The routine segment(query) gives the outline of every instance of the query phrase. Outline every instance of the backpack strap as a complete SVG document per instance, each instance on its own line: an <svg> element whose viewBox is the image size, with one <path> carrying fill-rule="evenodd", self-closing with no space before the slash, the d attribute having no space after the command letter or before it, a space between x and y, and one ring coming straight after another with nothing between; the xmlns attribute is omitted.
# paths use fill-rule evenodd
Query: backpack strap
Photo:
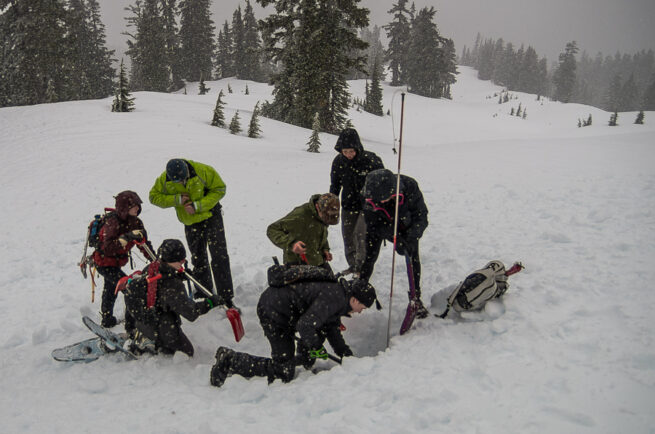
<svg viewBox="0 0 655 434"><path fill-rule="evenodd" d="M147 273L147 292L146 307L151 308L155 305L157 289L157 281L163 277L159 271L160 261L154 261L149 265Z"/></svg>

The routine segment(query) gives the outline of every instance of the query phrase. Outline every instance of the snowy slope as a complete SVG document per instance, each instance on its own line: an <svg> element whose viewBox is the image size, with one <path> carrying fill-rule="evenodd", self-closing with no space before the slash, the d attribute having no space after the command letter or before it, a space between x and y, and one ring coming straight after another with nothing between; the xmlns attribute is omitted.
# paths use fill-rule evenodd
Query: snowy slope
<svg viewBox="0 0 655 434"><path fill-rule="evenodd" d="M510 279L511 288L503 300L490 303L485 311L459 318L421 320L407 336L397 336L407 300L405 271L398 265L393 297L391 347L385 350L390 283L391 247L383 248L372 279L385 308L347 319L345 337L357 355L339 366L323 361L318 376L299 369L294 383L267 385L265 378L230 377L220 390L209 385L209 371L218 345L266 356L270 350L256 319L255 305L265 285L265 270L278 251L265 237L266 226L315 193L328 191L335 136L321 134L321 154L304 153L310 131L262 118L263 137L255 140L208 125L219 89L226 93L228 122L238 108L245 130L255 103L270 98L270 86L248 82L250 95L244 95L246 82L230 79L210 83L208 96L137 92L135 113L110 114L110 99L0 109L3 271L0 277L0 314L4 331L0 344L0 416L4 432L199 432L204 433L279 432L618 433L653 433L655 422L651 404L655 401L654 299L650 289L655 273L655 112L646 112L646 125L632 125L636 113L620 113L618 127L607 127L610 114L591 107L537 100L534 95L512 93L519 98L499 106L496 86L475 79L475 71L462 67L451 101L406 96L402 170L418 180L430 211L430 225L421 241L424 300L432 312L441 312L448 289L489 260L522 261L528 268ZM90 302L90 282L82 279L76 265L82 252L85 225L94 213L113 204L113 195L128 188L137 191L146 204L141 215L155 246L165 238L185 238L173 212L147 204L148 191L168 159L181 156L214 165L228 185L224 214L238 305L242 307L246 337L237 345L224 314L217 309L183 328L196 347L196 356L148 357L129 363L112 356L85 366L53 362L50 350L90 336L80 321L83 314L96 315L100 304ZM391 116L377 117L353 110L350 114L366 148L380 154L386 166L396 171ZM339 227L329 230L335 269L346 268ZM385 111L393 105L396 137L400 115L399 89L384 86ZM520 103L529 111L525 121L507 114ZM577 129L577 120L592 113L594 125ZM353 94L363 97L364 81L351 82ZM235 92L227 95L228 81Z"/></svg>

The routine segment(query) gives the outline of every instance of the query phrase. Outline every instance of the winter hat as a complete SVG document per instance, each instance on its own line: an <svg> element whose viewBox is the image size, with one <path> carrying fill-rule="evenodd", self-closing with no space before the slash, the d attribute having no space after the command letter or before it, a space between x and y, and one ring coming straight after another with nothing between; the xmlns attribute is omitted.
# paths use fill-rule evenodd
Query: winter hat
<svg viewBox="0 0 655 434"><path fill-rule="evenodd" d="M339 198L335 194L331 193L325 193L320 196L316 202L318 209L319 218L327 225L334 225L338 223L339 219L340 203Z"/></svg>
<svg viewBox="0 0 655 434"><path fill-rule="evenodd" d="M392 195L396 193L397 179L396 175L388 169L378 169L373 171L372 171L367 175L362 194L365 199L372 199L374 203L379 203L383 200L387 199ZM400 191L402 191L402 182Z"/></svg>
<svg viewBox="0 0 655 434"><path fill-rule="evenodd" d="M167 176L171 181L176 182L185 182L189 177L189 171L186 160L180 159L171 159L167 164L166 168L166 172Z"/></svg>
<svg viewBox="0 0 655 434"><path fill-rule="evenodd" d="M359 302L363 304L369 309L376 300L377 299L375 289L370 283L363 279L355 279L350 282L350 291L352 296L356 298Z"/></svg>
<svg viewBox="0 0 655 434"><path fill-rule="evenodd" d="M356 130L352 128L345 128L340 134L334 149L340 152L344 149L354 149L360 153L363 149L359 136Z"/></svg>
<svg viewBox="0 0 655 434"><path fill-rule="evenodd" d="M160 260L167 263L178 262L184 260L186 257L186 251L184 246L180 240L176 239L165 239L162 243L158 250L158 256Z"/></svg>
<svg viewBox="0 0 655 434"><path fill-rule="evenodd" d="M139 210L137 214L140 214L142 201L136 192L128 190L119 193L115 198L115 208L117 213L122 220L126 220L128 216L129 209L135 206L139 206Z"/></svg>

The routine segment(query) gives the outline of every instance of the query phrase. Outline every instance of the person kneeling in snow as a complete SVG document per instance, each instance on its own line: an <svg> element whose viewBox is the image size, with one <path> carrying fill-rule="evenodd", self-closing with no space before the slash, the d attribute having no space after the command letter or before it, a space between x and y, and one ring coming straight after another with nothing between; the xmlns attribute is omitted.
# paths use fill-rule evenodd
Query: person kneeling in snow
<svg viewBox="0 0 655 434"><path fill-rule="evenodd" d="M353 356L352 352L342 336L340 326L340 317L360 312L372 305L377 298L374 287L361 279L350 281L341 278L339 281L314 281L294 283L279 287L269 286L262 294L258 303L257 312L263 331L271 346L271 358L261 357L235 351L225 347L219 347L216 353L216 361L211 371L210 380L211 384L218 387L222 386L227 377L236 374L249 378L255 376L268 377L269 384L277 378L289 383L294 377L296 365L303 365L306 369L310 369L316 358L327 358L323 343L326 338L339 357ZM297 331L300 336L297 350L295 343Z"/></svg>
<svg viewBox="0 0 655 434"><path fill-rule="evenodd" d="M158 259L145 268L140 276L132 279L125 288L124 293L127 309L135 320L135 329L127 330L134 342L132 349L136 351L152 350L166 354L173 354L178 350L191 357L194 353L193 345L181 329L181 316L191 322L221 303L217 295L198 301L191 300L187 294L183 281L184 277L182 265L186 262L186 251L182 242L176 239L166 239L159 248L157 255Z"/></svg>

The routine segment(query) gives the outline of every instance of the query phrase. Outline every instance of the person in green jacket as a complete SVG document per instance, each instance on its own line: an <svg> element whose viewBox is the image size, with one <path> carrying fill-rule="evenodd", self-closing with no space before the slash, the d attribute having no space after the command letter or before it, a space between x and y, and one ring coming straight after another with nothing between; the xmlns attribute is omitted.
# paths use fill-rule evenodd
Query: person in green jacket
<svg viewBox="0 0 655 434"><path fill-rule="evenodd" d="M220 201L226 194L226 185L213 167L195 161L180 159L172 159L167 163L166 170L157 178L149 194L149 199L152 204L162 208L174 207L179 221L185 225L185 233L193 267L193 276L210 291L213 287L212 278L213 273L221 303L228 307L233 307L234 292ZM211 253L211 269L207 250ZM203 293L197 292L198 296L204 298Z"/></svg>
<svg viewBox="0 0 655 434"><path fill-rule="evenodd" d="M293 209L289 214L268 226L267 231L268 238L277 246L283 249L283 263L292 265L307 264L317 266L328 266L326 262L331 261L332 257L328 241L328 226L337 224L339 220L340 203L338 197L331 193L312 195L308 202Z"/></svg>

